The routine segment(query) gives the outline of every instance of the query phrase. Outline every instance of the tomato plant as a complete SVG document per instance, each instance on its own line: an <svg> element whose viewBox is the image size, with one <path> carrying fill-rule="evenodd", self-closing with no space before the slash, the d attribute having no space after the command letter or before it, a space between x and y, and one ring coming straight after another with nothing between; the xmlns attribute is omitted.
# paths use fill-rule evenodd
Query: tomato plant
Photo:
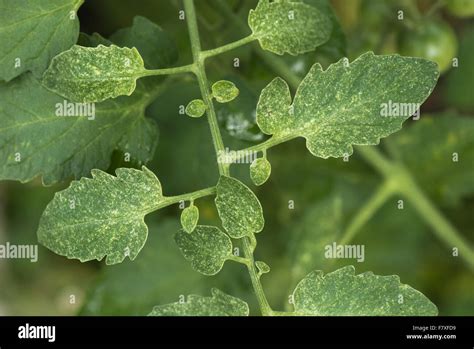
<svg viewBox="0 0 474 349"><path fill-rule="evenodd" d="M0 0L2 12L0 27L0 80L0 179L31 184L16 190L50 190L37 202L41 209L35 238L43 247L39 254L60 263L53 253L77 261L74 268L101 262L101 280L90 288L80 314L243 316L254 314L269 316L398 315L437 315L446 300L417 278L413 266L424 266L435 259L459 265L459 281L474 270L474 252L467 227L469 204L462 206L463 200L472 200L473 120L451 108L446 111L427 106L431 113L419 111L426 100L436 98L439 74L448 70L457 54L457 37L450 25L411 6L400 13L395 2L379 3L362 2L360 21L370 27L368 36L351 45L351 33L346 35L329 1L250 1L236 2L187 0L152 6L167 9L170 34L151 19L136 14L131 25L107 35L80 33L81 6L102 7L79 0L31 1L28 10L12 0ZM462 47L461 69L468 69L470 51ZM469 98L462 98L463 111L469 108ZM0 255L9 259L9 249L2 248ZM16 202L17 207L30 207L31 202ZM392 27L382 14L399 23ZM376 7L379 17L368 11Z"/></svg>

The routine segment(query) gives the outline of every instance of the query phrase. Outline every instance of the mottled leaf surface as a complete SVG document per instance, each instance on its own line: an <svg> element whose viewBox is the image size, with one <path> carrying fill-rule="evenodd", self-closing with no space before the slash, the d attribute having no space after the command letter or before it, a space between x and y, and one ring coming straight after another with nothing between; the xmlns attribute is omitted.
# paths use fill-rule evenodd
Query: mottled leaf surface
<svg viewBox="0 0 474 349"><path fill-rule="evenodd" d="M188 103L188 104L185 109L186 114L191 117L195 117L195 118L203 116L206 111L207 107L203 100L199 99L195 99Z"/></svg>
<svg viewBox="0 0 474 349"><path fill-rule="evenodd" d="M230 238L223 232L219 228L210 226L197 226L191 234L183 230L179 231L175 236L175 241L186 259L190 262L193 269L205 275L215 275L222 269L224 262L232 255L232 244Z"/></svg>
<svg viewBox="0 0 474 349"><path fill-rule="evenodd" d="M188 207L187 207L182 211L180 219L181 220L181 224L184 230L188 233L192 233L196 227L197 224L199 219L199 210L197 206L192 205Z"/></svg>
<svg viewBox="0 0 474 349"><path fill-rule="evenodd" d="M237 179L225 176L221 176L217 186L217 193L215 201L219 216L225 229L231 237L236 239L251 235L251 234L260 232L263 228L264 224L264 220L262 207L258 199L252 191L244 184Z"/></svg>
<svg viewBox="0 0 474 349"><path fill-rule="evenodd" d="M124 46L130 48L136 47L144 61L147 68L152 69L156 69L168 67L177 61L178 57L178 50L176 44L170 35L166 32L157 24L142 16L134 16L132 27L120 29L111 36L110 40L119 46Z"/></svg>
<svg viewBox="0 0 474 349"><path fill-rule="evenodd" d="M284 0L280 1L260 0L256 8L250 11L248 19L248 23L254 35L258 40L263 49L267 50L280 55L287 53L295 55L310 51L323 44L329 39L332 29L332 25L330 19L323 13L315 7L300 2Z"/></svg>
<svg viewBox="0 0 474 349"><path fill-rule="evenodd" d="M250 176L252 180L255 185L259 186L263 184L267 181L270 176L271 172L271 165L269 161L265 158L258 158L254 160L250 166Z"/></svg>
<svg viewBox="0 0 474 349"><path fill-rule="evenodd" d="M165 204L166 200L163 196L160 182L152 172L145 167L141 170L122 168L116 170L116 177L99 170L92 170L92 179L86 178L72 182L69 188L57 193L45 210L40 221L38 232L38 238L40 242L55 253L82 261L100 260L106 255L106 264L116 264L122 262L128 256L132 261L141 250L147 238L148 229L144 221L145 215L157 209L157 205Z"/></svg>
<svg viewBox="0 0 474 349"><path fill-rule="evenodd" d="M220 80L213 84L211 88L213 96L217 102L222 103L227 103L235 99L239 94L239 90L233 82L225 80Z"/></svg>
<svg viewBox="0 0 474 349"><path fill-rule="evenodd" d="M161 88L154 77L145 78L138 81L136 90L131 97L122 97L95 104L95 118L91 121L87 117L74 112L68 116L57 115L57 105L67 103L69 107L72 103L49 91L38 83L29 73L7 84L0 84L0 179L10 179L25 182L42 175L44 184L51 184L71 177L76 178L89 175L91 169L96 168L105 169L109 166L112 153L116 148L127 154L138 164L144 164L152 158L158 139L158 129L154 120L145 117L145 109L156 97ZM164 38L159 50L172 51L175 46L160 29L153 26L153 31L144 30L145 35L137 37L128 33L132 28L122 29L120 37L124 45L131 45L131 40L138 42L140 47L152 36ZM90 35L81 34L81 45L111 45L110 41L97 34ZM146 64L152 67L159 63L166 65L171 64L165 53L161 59L145 56ZM177 55L172 55L169 59L175 59Z"/></svg>
<svg viewBox="0 0 474 349"><path fill-rule="evenodd" d="M297 137L305 137L308 150L314 155L323 158L338 157L353 154L352 145L361 145L378 144L380 139L399 130L403 122L412 115L382 116L381 114L384 104L411 103L415 105L423 103L433 90L439 74L435 63L419 58L402 57L397 55L377 56L370 52L361 56L349 65L343 60L330 66L325 72L318 63L314 65L299 86L292 104L289 103L290 95L288 86L280 77L273 80L262 92L257 109L257 122L264 133L271 134L277 138L289 139Z"/></svg>
<svg viewBox="0 0 474 349"><path fill-rule="evenodd" d="M238 298L228 295L217 289L213 288L211 291L212 297L206 297L195 295L188 295L186 302L178 302L154 307L153 311L148 316L249 316L249 308L247 303Z"/></svg>
<svg viewBox="0 0 474 349"><path fill-rule="evenodd" d="M0 0L0 80L9 81L27 71L32 71L38 78L44 71L53 57L63 51L68 49L76 42L79 32L79 23L76 12L84 0L43 0L39 1L23 0Z"/></svg>
<svg viewBox="0 0 474 349"><path fill-rule="evenodd" d="M43 84L52 91L71 100L79 102L100 102L110 98L114 98L123 95L131 95L136 87L136 80L143 75L145 71L143 59L136 48L121 48L114 45L108 46L100 45L96 47L85 47L76 45L55 57L43 77Z"/></svg>
<svg viewBox="0 0 474 349"><path fill-rule="evenodd" d="M401 283L398 276L378 276L369 271L355 276L355 267L347 266L330 273L326 274L319 270L309 273L297 286L293 294L294 307L297 315L328 316L434 316L438 314L437 308L425 295L409 286Z"/></svg>

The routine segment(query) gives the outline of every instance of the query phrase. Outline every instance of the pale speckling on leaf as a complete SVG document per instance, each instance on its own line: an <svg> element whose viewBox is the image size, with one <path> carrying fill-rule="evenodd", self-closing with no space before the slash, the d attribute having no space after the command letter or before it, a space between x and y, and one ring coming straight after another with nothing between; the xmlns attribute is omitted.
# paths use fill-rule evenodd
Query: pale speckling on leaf
<svg viewBox="0 0 474 349"><path fill-rule="evenodd" d="M317 8L301 2L283 0L281 1L260 0L256 8L249 13L248 22L254 36L258 39L261 46L264 49L280 55L287 53L294 55L312 51L317 47L329 40L332 29L332 24L328 16L321 12Z"/></svg>
<svg viewBox="0 0 474 349"><path fill-rule="evenodd" d="M50 90L73 101L82 102L100 102L110 98L114 98L123 95L131 95L136 87L136 80L144 74L145 70L143 60L136 48L121 48L114 45L108 46L100 45L96 47L84 47L76 45L69 50L64 52L53 58L51 64L44 74L42 83Z"/></svg>
<svg viewBox="0 0 474 349"><path fill-rule="evenodd" d="M216 275L222 268L224 263L232 254L232 243L229 237L217 227L209 226L197 226L191 234L183 230L179 231L175 236L175 241L186 259L190 262L193 269L205 275Z"/></svg>
<svg viewBox="0 0 474 349"><path fill-rule="evenodd" d="M298 283L293 294L293 300L296 315L329 316L434 316L438 314L437 307L425 296L420 292L405 284L401 284L398 276L381 276L375 275L371 272L366 272L355 276L354 266L347 266L327 274L318 270L310 273Z"/></svg>
<svg viewBox="0 0 474 349"><path fill-rule="evenodd" d="M254 160L250 166L250 176L252 180L255 185L259 186L263 184L267 181L270 176L271 172L271 165L269 161L265 158L258 158Z"/></svg>
<svg viewBox="0 0 474 349"><path fill-rule="evenodd" d="M292 105L288 85L280 78L276 78L262 91L257 108L257 123L264 133L272 135L276 138L291 139L297 137L304 137L309 151L314 155L322 158L339 157L352 154L353 150L352 145L371 145L378 144L380 139L400 130L403 122L412 115L390 116L381 116L382 104L391 102L418 104L423 103L435 87L439 74L435 63L419 58L404 57L397 55L377 56L370 52L364 54L348 65L344 59L324 70L318 63L314 65L298 87Z"/></svg>
<svg viewBox="0 0 474 349"><path fill-rule="evenodd" d="M270 272L270 268L265 262L261 261L256 261L255 264L257 268L261 274L269 273Z"/></svg>
<svg viewBox="0 0 474 349"><path fill-rule="evenodd" d="M249 316L249 308L247 303L240 299L226 294L218 289L213 288L211 291L211 297L205 297L197 295L189 295L185 301L156 306L148 316Z"/></svg>
<svg viewBox="0 0 474 349"><path fill-rule="evenodd" d="M188 207L187 207L182 211L180 219L181 220L181 224L184 230L188 233L192 233L194 230L198 222L199 218L199 210L197 206L193 205L192 205Z"/></svg>
<svg viewBox="0 0 474 349"><path fill-rule="evenodd" d="M239 94L239 90L233 82L225 80L220 80L213 84L211 88L213 97L215 98L217 102L222 103L227 103L235 99Z"/></svg>
<svg viewBox="0 0 474 349"><path fill-rule="evenodd" d="M251 234L260 232L264 226L264 220L262 207L258 199L252 191L244 184L238 180L227 176L221 176L217 186L217 193L215 201L219 216L222 222L223 227L231 237L236 239L251 235Z"/></svg>
<svg viewBox="0 0 474 349"><path fill-rule="evenodd" d="M76 42L79 32L79 20L75 13L84 0L48 0L34 1L0 0L0 80L9 81L27 71L32 71L36 77L40 77L54 56L68 49Z"/></svg>
<svg viewBox="0 0 474 349"><path fill-rule="evenodd" d="M68 188L57 193L52 201L48 205L41 218L37 234L39 242L57 254L83 261L100 260L106 255L106 264L116 264L122 262L127 256L133 261L147 240L148 229L144 221L145 215L155 210L160 203L166 201L163 196L160 182L152 172L143 166L142 170L122 168L116 170L116 177L99 170L92 170L93 179L83 178L78 181L73 181Z"/></svg>
<svg viewBox="0 0 474 349"><path fill-rule="evenodd" d="M185 109L185 112L188 116L196 118L204 115L206 111L207 107L204 101L200 99L195 99L188 103L188 104Z"/></svg>

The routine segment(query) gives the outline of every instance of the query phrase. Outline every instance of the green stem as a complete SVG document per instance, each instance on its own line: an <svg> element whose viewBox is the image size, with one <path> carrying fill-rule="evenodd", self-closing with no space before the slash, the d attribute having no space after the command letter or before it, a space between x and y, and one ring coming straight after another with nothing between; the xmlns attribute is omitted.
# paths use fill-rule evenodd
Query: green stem
<svg viewBox="0 0 474 349"><path fill-rule="evenodd" d="M224 144L222 139L212 98L212 94L210 93L209 86L204 64L204 59L202 55L199 33L195 8L193 0L184 0L184 6L191 44L191 48L194 62L194 72L198 80L201 93L204 101L208 107L207 110L207 118L211 133L216 154L219 171L220 175L229 175L229 168L219 160L219 154L224 153Z"/></svg>
<svg viewBox="0 0 474 349"><path fill-rule="evenodd" d="M469 244L442 214L432 203L418 185L409 171L400 163L390 161L381 153L373 147L357 147L358 152L363 156L365 160L379 171L388 180L396 183L396 190L407 198L413 205L424 221L431 227L438 238L451 248L458 247L460 257L465 261L470 268L474 270L474 250Z"/></svg>
<svg viewBox="0 0 474 349"><path fill-rule="evenodd" d="M408 199L418 212L425 222L428 225L432 228L435 235L449 247L458 249L459 255L474 272L474 249L441 213L426 196L415 181L414 181L407 172L405 179L405 185L399 187L399 191Z"/></svg>
<svg viewBox="0 0 474 349"><path fill-rule="evenodd" d="M261 285L254 259L252 247L249 238L245 237L242 239L243 243L243 251L245 259L251 261L247 265L253 288L257 298L261 312L263 316L272 316L273 312L266 298L262 285Z"/></svg>
<svg viewBox="0 0 474 349"><path fill-rule="evenodd" d="M231 260L236 262L239 263L246 265L248 268L251 261L249 259L240 257L232 255L228 257L228 260Z"/></svg>
<svg viewBox="0 0 474 349"><path fill-rule="evenodd" d="M474 268L474 254L473 250L456 229L451 225L437 208L428 200L423 192L415 182L411 174L404 169L403 173L405 180L399 180L401 165L393 162L387 159L374 147L363 146L365 147L357 147L358 152L376 169L385 176L386 180L398 183L397 187L397 191L404 193L413 204L426 223L430 225L434 230L435 234L446 244L451 247L458 247L460 255L471 268ZM279 74L286 79L290 86L295 89L299 86L299 78L289 70L277 57L264 53L266 62ZM245 24L241 19L234 15L227 4L223 3L218 5L224 14L244 31ZM249 150L262 150L274 145L271 137L268 141L256 146L246 149ZM419 10L408 1L406 3L414 16L419 16ZM255 52L261 56L261 49Z"/></svg>
<svg viewBox="0 0 474 349"><path fill-rule="evenodd" d="M271 148L282 143L286 142L295 138L294 136L276 137L273 136L263 142L253 146L239 150L238 150L233 153L229 154L226 160L228 164L239 163L239 161L247 157L249 153L256 152L266 152L266 150Z"/></svg>
<svg viewBox="0 0 474 349"><path fill-rule="evenodd" d="M176 196L164 197L163 200L159 201L156 206L152 207L147 213L150 213L160 209L182 201L193 201L200 198L208 196L215 195L216 193L216 187L211 187L203 189L196 191Z"/></svg>
<svg viewBox="0 0 474 349"><path fill-rule="evenodd" d="M142 77L150 76L165 75L171 75L183 73L187 73L194 72L195 68L195 64L190 64L188 65L170 68L157 69L151 70L146 70L139 76Z"/></svg>
<svg viewBox="0 0 474 349"><path fill-rule="evenodd" d="M371 218L375 213L386 201L396 190L393 181L384 181L384 182L364 205L356 214L347 227L340 240L339 241L339 245L344 245L350 242L354 238L357 233Z"/></svg>
<svg viewBox="0 0 474 349"><path fill-rule="evenodd" d="M200 56L204 59L224 53L239 47L247 44L256 40L254 36L250 35L234 42L228 44L211 50L202 51Z"/></svg>

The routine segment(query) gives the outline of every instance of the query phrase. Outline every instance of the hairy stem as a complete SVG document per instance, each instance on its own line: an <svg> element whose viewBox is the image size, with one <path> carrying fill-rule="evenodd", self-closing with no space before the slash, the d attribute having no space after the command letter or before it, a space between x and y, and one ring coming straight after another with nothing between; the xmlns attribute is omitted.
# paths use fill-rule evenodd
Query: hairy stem
<svg viewBox="0 0 474 349"><path fill-rule="evenodd" d="M255 40L255 38L252 34L248 36L234 42L228 44L211 50L202 51L200 56L204 59L224 53L239 47L247 44Z"/></svg>
<svg viewBox="0 0 474 349"><path fill-rule="evenodd" d="M219 159L219 154L224 153L224 146L217 120L216 114L210 91L204 64L204 59L202 55L199 33L195 8L193 0L184 0L184 6L186 14L186 19L190 36L191 46L194 63L194 67L193 71L196 75L204 102L207 106L207 117L212 137L216 155L220 175L229 175L229 169Z"/></svg>
<svg viewBox="0 0 474 349"><path fill-rule="evenodd" d="M257 298L261 312L263 316L270 316L274 314L266 298L262 285L261 285L254 259L252 247L249 238L245 237L242 240L243 247L243 251L245 258L250 261L247 265L253 288Z"/></svg>

